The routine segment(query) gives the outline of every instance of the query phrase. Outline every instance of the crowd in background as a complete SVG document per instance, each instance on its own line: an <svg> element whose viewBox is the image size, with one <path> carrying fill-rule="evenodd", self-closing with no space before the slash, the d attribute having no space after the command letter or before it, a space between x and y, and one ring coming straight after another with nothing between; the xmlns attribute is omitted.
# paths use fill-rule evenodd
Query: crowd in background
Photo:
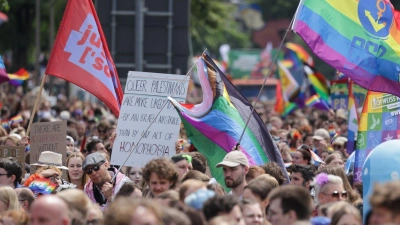
<svg viewBox="0 0 400 225"><path fill-rule="evenodd" d="M25 165L11 157L0 159L0 223L5 224L40 224L55 225L59 224L149 225L163 224L174 225L227 224L238 225L265 224L280 225L303 224L362 224L363 217L366 224L400 224L400 182L391 182L375 186L371 199L363 199L362 183L353 183L352 171L346 171L344 166L349 156L346 150L347 118L345 111L323 112L307 108L296 111L284 119L275 113L272 104L256 103L256 110L267 126L281 153L289 176L274 162L251 167L246 157L239 149L233 149L218 165L209 165L206 158L200 153L207 149L196 149L187 137L183 126L180 133L180 139L176 141L176 154L171 158L156 158L146 163L144 167L120 167L110 162L117 120L104 105L85 102L59 95L56 104L52 106L48 101L41 102L35 120L42 122L67 120L66 152L65 156L52 152L41 152L38 163L30 164L29 141L26 131L31 112L29 99L24 98L22 89L10 90L4 89L0 94L2 100L1 119L5 122L19 114L24 120L10 123L0 128L0 144L7 146L26 146ZM38 179L45 179L55 186L49 195L30 187ZM225 183L219 185L209 172L210 166L222 169ZM368 201L373 210L363 214L364 201ZM312 154L318 155L324 162L316 162ZM36 166L36 171L30 171L30 165ZM66 155L66 165L61 164Z"/></svg>

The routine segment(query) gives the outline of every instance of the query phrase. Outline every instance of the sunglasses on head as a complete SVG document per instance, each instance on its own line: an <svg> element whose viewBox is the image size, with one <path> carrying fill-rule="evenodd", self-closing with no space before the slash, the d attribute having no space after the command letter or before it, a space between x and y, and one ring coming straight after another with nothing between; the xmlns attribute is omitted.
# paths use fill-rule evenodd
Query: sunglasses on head
<svg viewBox="0 0 400 225"><path fill-rule="evenodd" d="M100 166L105 163L100 163L98 164L97 164L94 166L90 168L85 169L85 173L89 175L92 174L93 171L97 171L96 172L100 170Z"/></svg>
<svg viewBox="0 0 400 225"><path fill-rule="evenodd" d="M345 191L341 192L335 191L330 195L334 198L339 198L341 196L343 198L347 198L347 192Z"/></svg>

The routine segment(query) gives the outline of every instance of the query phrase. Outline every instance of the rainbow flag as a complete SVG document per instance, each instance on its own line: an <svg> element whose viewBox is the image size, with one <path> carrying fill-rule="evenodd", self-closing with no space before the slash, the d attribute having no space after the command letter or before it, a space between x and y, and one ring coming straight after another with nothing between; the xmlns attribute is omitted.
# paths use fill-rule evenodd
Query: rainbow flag
<svg viewBox="0 0 400 225"><path fill-rule="evenodd" d="M321 110L325 110L329 111L331 109L329 105L325 100L320 98L316 93L315 95L313 95L307 99L306 100L305 104L309 107L313 107Z"/></svg>
<svg viewBox="0 0 400 225"><path fill-rule="evenodd" d="M8 76L10 79L9 83L15 86L21 86L24 81L30 78L29 72L27 71L23 68L22 68L18 70L18 71L13 74L8 74Z"/></svg>
<svg viewBox="0 0 400 225"><path fill-rule="evenodd" d="M281 85L284 100L287 102L295 96L298 92L300 87L298 83L294 78L288 68L285 66L284 61L278 61L277 63L279 70L279 78Z"/></svg>
<svg viewBox="0 0 400 225"><path fill-rule="evenodd" d="M330 88L327 79L320 73L310 66L306 65L304 65L304 70L307 76L310 83L310 87L311 95L318 94L318 96L322 99L327 103L329 103L330 99L330 94L329 90Z"/></svg>
<svg viewBox="0 0 400 225"><path fill-rule="evenodd" d="M23 119L21 115L19 115L12 117L10 120L10 124L13 124L23 122Z"/></svg>
<svg viewBox="0 0 400 225"><path fill-rule="evenodd" d="M3 61L0 55L0 83L2 83L6 82L10 80L8 76L7 75L6 69Z"/></svg>
<svg viewBox="0 0 400 225"><path fill-rule="evenodd" d="M285 44L285 47L296 53L296 54L301 61L306 63L311 66L314 66L314 62L312 57L309 55L307 51L305 51L303 47L297 44L288 42L290 43L288 43Z"/></svg>
<svg viewBox="0 0 400 225"><path fill-rule="evenodd" d="M384 142L389 140L400 139L400 98L394 95L378 92L369 91L365 100L358 126L357 139L356 144L354 181L361 182L362 177L361 174L363 165L369 154L375 147Z"/></svg>
<svg viewBox="0 0 400 225"><path fill-rule="evenodd" d="M302 0L296 13L292 29L301 36L315 54L332 66L345 74L359 85L369 90L384 92L400 96L400 13L395 11L389 0Z"/></svg>
<svg viewBox="0 0 400 225"><path fill-rule="evenodd" d="M189 109L170 97L170 101L174 105L180 116L188 137L200 153L204 154L209 163L212 176L222 185L224 185L223 170L215 168L215 165L223 160L224 156L236 145L245 126L245 122L251 114L250 120L240 143L242 150L249 160L250 165L262 165L271 161L277 162L280 167L286 172L284 164L279 151L269 132L256 111L250 114L252 106L235 88L216 65L208 55L204 54L197 62L197 66L199 78L203 91L203 102L194 106Z"/></svg>
<svg viewBox="0 0 400 225"><path fill-rule="evenodd" d="M36 178L30 183L28 187L33 193L38 194L36 193L45 194L50 194L54 191L57 186L57 184L51 183L50 179L44 178Z"/></svg>
<svg viewBox="0 0 400 225"><path fill-rule="evenodd" d="M349 93L348 108L349 112L348 123L348 140L346 148L348 153L351 154L355 149L356 136L358 131L358 121L359 123L356 103L353 92L353 83L350 79L349 84Z"/></svg>

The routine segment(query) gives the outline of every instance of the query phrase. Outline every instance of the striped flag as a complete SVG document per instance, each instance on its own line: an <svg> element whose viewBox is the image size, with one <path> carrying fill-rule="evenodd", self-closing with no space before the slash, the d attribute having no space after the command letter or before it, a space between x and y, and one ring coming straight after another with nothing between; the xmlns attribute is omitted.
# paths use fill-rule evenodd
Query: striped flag
<svg viewBox="0 0 400 225"><path fill-rule="evenodd" d="M355 149L355 145L358 129L358 121L359 123L357 109L353 93L353 81L349 79L349 89L348 108L349 112L348 125L348 140L346 148L348 153L351 154Z"/></svg>

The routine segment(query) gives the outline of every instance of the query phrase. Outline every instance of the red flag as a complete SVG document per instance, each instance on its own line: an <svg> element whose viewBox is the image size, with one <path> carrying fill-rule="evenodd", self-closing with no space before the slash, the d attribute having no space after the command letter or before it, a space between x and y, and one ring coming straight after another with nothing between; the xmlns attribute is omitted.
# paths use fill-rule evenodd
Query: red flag
<svg viewBox="0 0 400 225"><path fill-rule="evenodd" d="M75 84L81 87L94 95L106 104L110 108L112 112L118 115L120 106L122 101L123 93L114 63L110 55L104 35L93 4L91 0L69 0L66 7L64 14L50 58L46 71L46 74L52 75L66 80Z"/></svg>

